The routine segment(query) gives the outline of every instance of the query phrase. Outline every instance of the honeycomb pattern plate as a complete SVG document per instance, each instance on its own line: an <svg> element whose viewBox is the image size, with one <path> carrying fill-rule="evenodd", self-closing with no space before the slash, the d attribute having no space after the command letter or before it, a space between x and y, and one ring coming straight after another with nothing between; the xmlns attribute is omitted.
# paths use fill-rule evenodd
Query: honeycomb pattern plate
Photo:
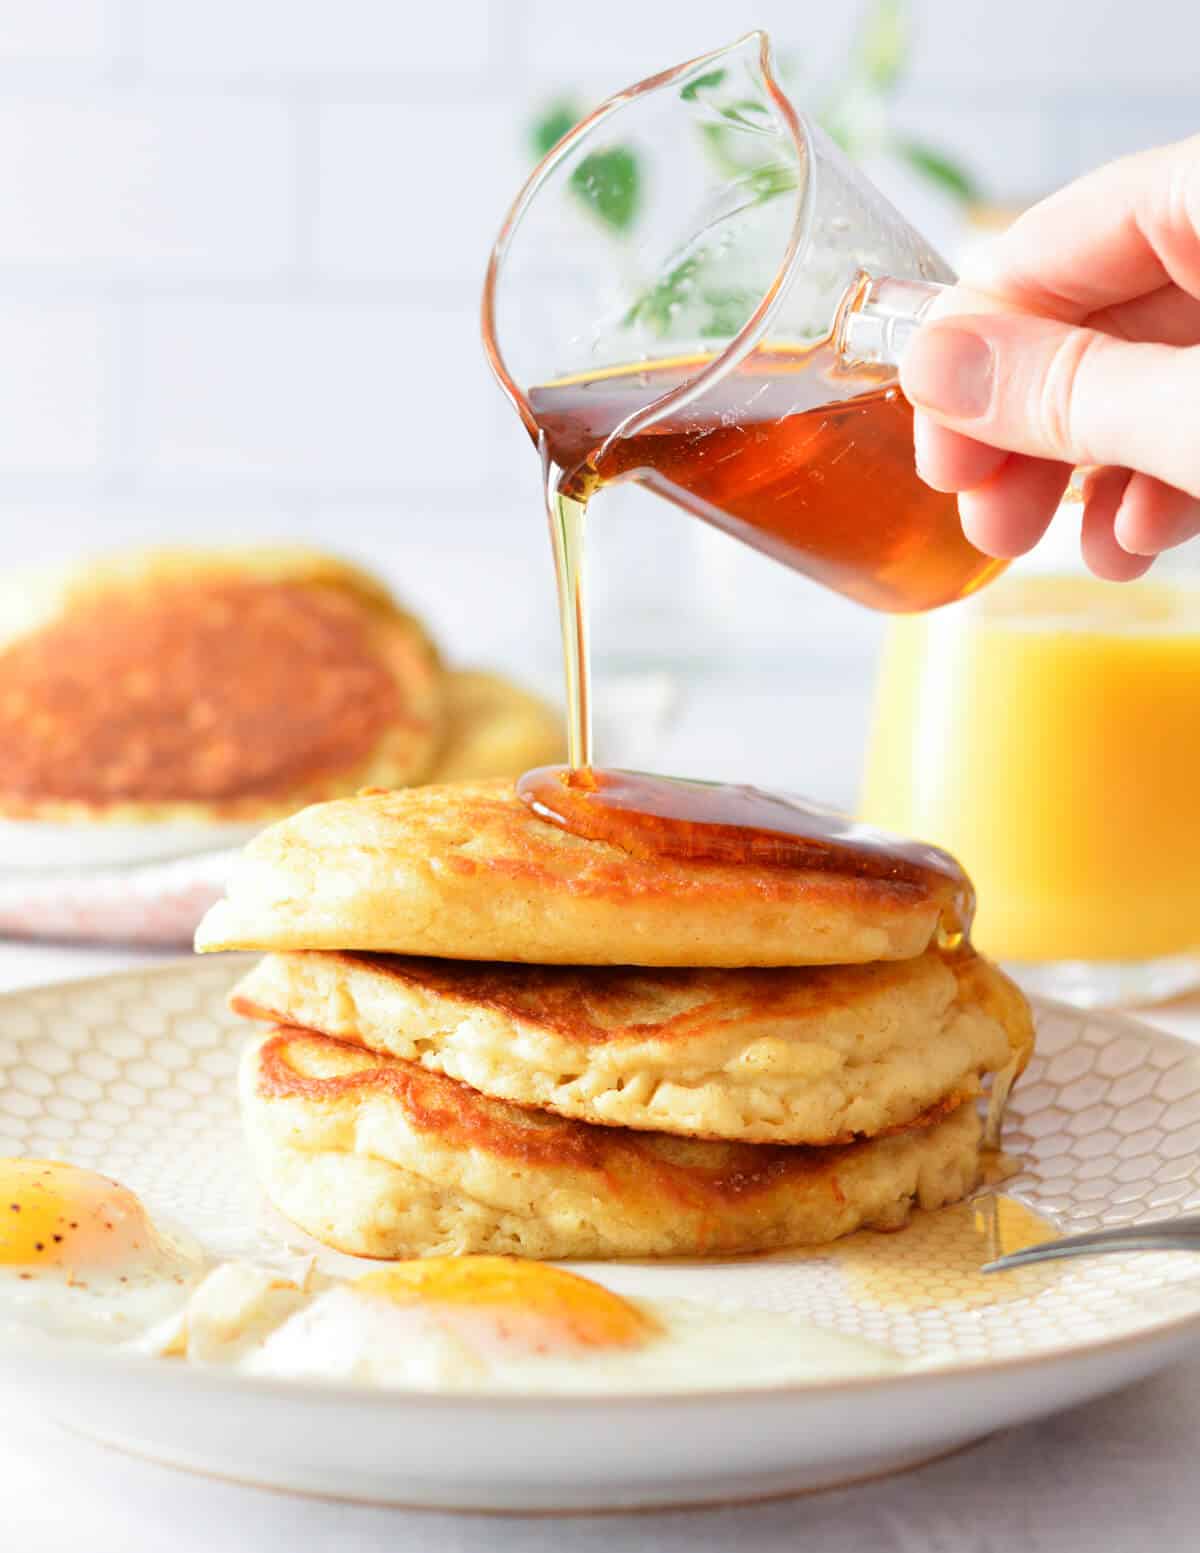
<svg viewBox="0 0 1200 1553"><path fill-rule="evenodd" d="M970 1378L972 1406L949 1435L936 1405L923 1436L908 1410L907 1458L1002 1423L1068 1402L1147 1371L1200 1335L1200 1263L1187 1254L1140 1254L1079 1260L987 1279L977 1272L1007 1231L1027 1231L1033 1213L1063 1233L1200 1210L1200 1049L1122 1017L1040 1004L1038 1053L1013 1097L1004 1143L1017 1171L972 1205L919 1217L900 1235L865 1234L819 1251L701 1264L592 1264L586 1270L625 1293L700 1298L732 1309L749 1306L785 1311L890 1345L917 1362L917 1372L869 1386L918 1389L934 1376ZM240 1023L224 1009L225 994L242 967L233 957L187 962L0 997L0 1153L56 1157L102 1170L136 1190L156 1215L190 1229L217 1257L242 1256L286 1263L317 1248L262 1207L243 1148L233 1091ZM103 1363L168 1369L174 1400L218 1385L228 1398L267 1384L185 1370L168 1363L105 1355ZM617 1502L601 1492L563 1497L527 1484L514 1499L493 1482L479 1502L511 1508ZM171 1419L123 1440L188 1465L220 1470L215 1454L170 1443ZM1026 1374L1032 1362L1046 1378L1015 1413L999 1404L1005 1372ZM827 1462L818 1481L898 1464L885 1453L867 1460ZM646 1488L644 1502L713 1497L720 1477L711 1473L688 1492ZM446 1496L423 1482L403 1490L408 1503L463 1503L462 1484ZM392 1499L395 1492L350 1481L344 1472L317 1487ZM284 1464L248 1474L260 1480L298 1486ZM869 1383L853 1381L798 1389L846 1396ZM352 1259L319 1254L331 1271L354 1268ZM995 1377L996 1404L975 1417L989 1393L984 1377ZM46 1404L65 1408L62 1373ZM85 1426L121 1439L122 1430L85 1418ZM763 1483L739 1478L738 1492L767 1491ZM391 1397L398 1417L416 1401ZM75 1367L75 1386L84 1387L87 1367ZM1076 1376L1070 1384L1051 1384L1055 1373ZM497 1402L474 1400L491 1414Z"/></svg>

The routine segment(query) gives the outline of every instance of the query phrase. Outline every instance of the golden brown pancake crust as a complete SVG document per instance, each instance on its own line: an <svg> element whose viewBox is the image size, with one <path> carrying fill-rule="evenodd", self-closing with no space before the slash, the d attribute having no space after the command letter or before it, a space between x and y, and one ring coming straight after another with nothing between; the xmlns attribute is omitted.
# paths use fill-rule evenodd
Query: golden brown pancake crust
<svg viewBox="0 0 1200 1553"><path fill-rule="evenodd" d="M385 1093L401 1106L411 1126L461 1150L475 1149L516 1164L541 1167L565 1166L596 1173L614 1183L636 1176L640 1185L684 1204L744 1202L784 1184L832 1171L854 1143L822 1147L796 1147L695 1140L595 1125L534 1112L481 1095L468 1086L413 1064L365 1053L360 1049L308 1031L279 1026L260 1049L258 1091L266 1099L304 1099L323 1105ZM328 1058L330 1047L342 1047L351 1071L318 1078L302 1071L306 1050ZM929 1109L899 1132L933 1126L959 1107L954 1096Z"/></svg>
<svg viewBox="0 0 1200 1553"><path fill-rule="evenodd" d="M568 1036L575 1042L597 1045L646 1039L683 1045L719 1026L745 1027L778 1021L784 1026L838 1002L851 1002L874 983L902 977L909 962L863 967L820 966L706 970L674 967L646 969L617 966L542 966L367 953L342 953L335 957L351 966L359 965L402 986L424 989ZM235 995L230 1004L237 1011L255 1016Z"/></svg>

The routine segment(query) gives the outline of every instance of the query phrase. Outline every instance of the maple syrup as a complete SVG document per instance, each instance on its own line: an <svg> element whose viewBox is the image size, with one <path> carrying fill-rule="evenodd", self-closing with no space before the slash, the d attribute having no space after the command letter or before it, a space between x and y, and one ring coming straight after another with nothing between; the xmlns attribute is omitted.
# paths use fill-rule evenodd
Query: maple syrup
<svg viewBox="0 0 1200 1553"><path fill-rule="evenodd" d="M941 914L940 944L948 950L960 947L969 933L975 898L967 875L950 855L924 843L901 839L855 823L836 811L747 785L720 784L627 771L551 766L528 772L517 783L517 792L539 817L585 839L607 842L634 856L775 869L832 872L915 885L938 900Z"/></svg>
<svg viewBox="0 0 1200 1553"><path fill-rule="evenodd" d="M1000 1257L1058 1237L1059 1231L1051 1221L1013 1196L985 1191L966 1201L913 1215L901 1233L863 1230L826 1248L807 1253L806 1259L832 1260L845 1279L848 1292L857 1305L882 1310L979 1309L1033 1297L1062 1277L1061 1265L1040 1264L989 1275L981 1268Z"/></svg>
<svg viewBox="0 0 1200 1553"><path fill-rule="evenodd" d="M584 504L605 484L631 477L750 545L863 604L891 613L926 610L972 593L1006 564L983 555L966 540L959 520L955 496L932 491L915 473L912 412L889 369L846 369L829 340L807 347L757 349L692 403L676 407L633 434L610 437L624 420L691 379L714 358L697 356L606 370L559 380L529 391L529 405L558 476L557 493Z"/></svg>

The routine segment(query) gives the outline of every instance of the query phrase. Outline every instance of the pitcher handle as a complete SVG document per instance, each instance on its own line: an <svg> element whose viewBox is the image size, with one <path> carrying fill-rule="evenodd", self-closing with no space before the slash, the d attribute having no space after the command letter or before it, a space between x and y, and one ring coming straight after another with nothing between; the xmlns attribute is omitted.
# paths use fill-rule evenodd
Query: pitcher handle
<svg viewBox="0 0 1200 1553"><path fill-rule="evenodd" d="M898 367L903 353L912 337L925 320L937 298L948 288L944 283L906 279L864 277L843 313L837 335L838 350L845 366L870 365Z"/></svg>

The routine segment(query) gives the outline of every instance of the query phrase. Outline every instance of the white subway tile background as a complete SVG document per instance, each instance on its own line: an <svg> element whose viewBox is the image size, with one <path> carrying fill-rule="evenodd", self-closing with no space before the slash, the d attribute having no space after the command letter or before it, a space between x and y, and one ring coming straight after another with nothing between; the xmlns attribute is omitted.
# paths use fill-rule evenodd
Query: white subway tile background
<svg viewBox="0 0 1200 1553"><path fill-rule="evenodd" d="M297 535L372 560L433 617L454 652L553 676L554 632L535 457L484 368L476 323L486 247L529 162L522 132L534 109L563 90L589 100L760 24L817 90L845 50L858 9L768 0L608 0L596 7L555 0L178 0L0 0L0 515L9 563L146 540ZM1105 158L1200 129L1200 6L1193 0L915 0L916 46L896 111L903 126L961 157L995 198L1028 199ZM601 517L598 637L612 653L623 621L638 653L772 664L784 680L839 685L862 705L879 623L632 492ZM900 172L883 168L895 198L945 243L957 241L954 213Z"/></svg>

